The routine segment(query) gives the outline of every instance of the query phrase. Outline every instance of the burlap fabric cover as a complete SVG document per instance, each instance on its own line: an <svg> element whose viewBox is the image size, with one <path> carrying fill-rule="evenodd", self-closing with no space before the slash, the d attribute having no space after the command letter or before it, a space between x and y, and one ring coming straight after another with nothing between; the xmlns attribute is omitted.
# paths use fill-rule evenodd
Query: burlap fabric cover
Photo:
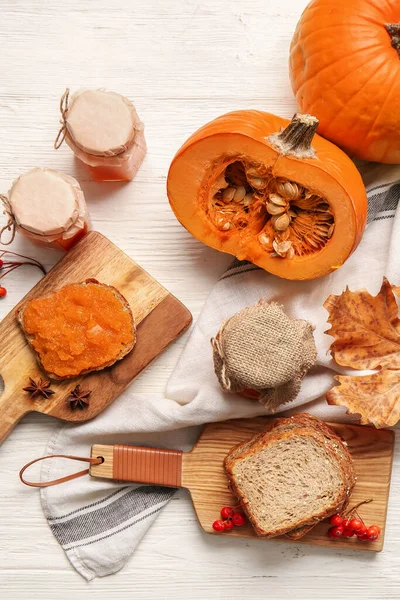
<svg viewBox="0 0 400 600"><path fill-rule="evenodd" d="M309 322L299 319L292 319L286 315L280 305L260 300L256 305L243 309L226 322L212 341L215 370L222 388L231 392L242 392L248 390L254 390L259 393L258 399L272 412L280 405L293 400L299 392L302 379L308 370L315 365L317 353L313 335L314 328Z"/></svg>

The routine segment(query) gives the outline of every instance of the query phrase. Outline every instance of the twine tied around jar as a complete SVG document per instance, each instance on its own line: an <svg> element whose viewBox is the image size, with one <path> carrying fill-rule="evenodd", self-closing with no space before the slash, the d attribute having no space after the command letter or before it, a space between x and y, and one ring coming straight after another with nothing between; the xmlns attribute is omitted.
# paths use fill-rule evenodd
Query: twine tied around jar
<svg viewBox="0 0 400 600"><path fill-rule="evenodd" d="M12 243L15 237L16 230L16 226L15 217L12 211L11 205L7 196L0 194L0 200L3 205L4 209L3 214L8 215L8 220L7 224L0 229L0 243L4 245L8 245ZM8 242L3 241L3 234L7 231L11 232L11 236Z"/></svg>
<svg viewBox="0 0 400 600"><path fill-rule="evenodd" d="M218 375L222 388L227 391L232 391L232 386L230 378L227 374L227 370L226 359L221 341L221 335L224 329L225 324L223 324L220 330L216 336L210 340L214 351L220 360L220 367Z"/></svg>
<svg viewBox="0 0 400 600"><path fill-rule="evenodd" d="M61 120L60 118L61 127L58 133L54 143L54 148L57 149L61 146L65 139L67 131L67 124L66 119L69 108L69 95L70 91L67 87L60 101L60 106Z"/></svg>

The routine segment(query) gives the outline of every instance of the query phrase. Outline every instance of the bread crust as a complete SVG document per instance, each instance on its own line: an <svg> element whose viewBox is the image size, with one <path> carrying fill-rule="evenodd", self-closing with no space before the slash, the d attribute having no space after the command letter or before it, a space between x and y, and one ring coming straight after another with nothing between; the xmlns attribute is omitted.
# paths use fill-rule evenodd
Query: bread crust
<svg viewBox="0 0 400 600"><path fill-rule="evenodd" d="M244 509L257 534L263 537L273 537L313 525L336 512L338 507L344 504L348 496L348 492L346 466L333 449L330 442L326 438L329 427L324 423L325 436L321 431L304 424L307 419L302 416L296 426L287 431L279 431L279 429L292 420L288 419L279 419L270 431L259 433L251 439L234 447L225 459L224 464L230 487L235 495L239 498L244 505ZM337 496L337 500L334 505L328 507L320 513L313 516L311 524L309 518L298 522L294 527L282 528L269 532L263 531L258 525L249 507L244 493L236 481L233 471L236 461L241 460L258 452L272 443L276 443L282 440L289 439L294 436L309 436L321 443L330 456L337 464L342 474L342 485ZM333 436L338 437L332 432Z"/></svg>
<svg viewBox="0 0 400 600"><path fill-rule="evenodd" d="M47 372L42 364L40 355L38 354L33 346L33 341L34 337L26 332L24 325L24 311L29 302L25 305L17 312L16 319L20 326L29 345L35 354L38 363L41 369L47 374L50 379L57 380L63 380L72 379L86 374L92 372L99 371L111 366L126 356L134 347L136 343L136 328L132 312L129 304L125 297L113 286L99 282L94 277L74 285L94 285L106 288L110 290L122 305L124 310L129 313L133 335L132 342L126 345L115 359L95 368L91 368L84 370L79 373L75 373L60 377L54 373ZM43 298L50 297L62 289L60 289L41 296ZM75 284L66 284L70 286Z"/></svg>
<svg viewBox="0 0 400 600"><path fill-rule="evenodd" d="M259 439L263 436L273 428L275 424L273 423L260 433L255 435L251 439L241 442L233 447L225 459L225 463L228 465L236 458L238 457L248 449Z"/></svg>

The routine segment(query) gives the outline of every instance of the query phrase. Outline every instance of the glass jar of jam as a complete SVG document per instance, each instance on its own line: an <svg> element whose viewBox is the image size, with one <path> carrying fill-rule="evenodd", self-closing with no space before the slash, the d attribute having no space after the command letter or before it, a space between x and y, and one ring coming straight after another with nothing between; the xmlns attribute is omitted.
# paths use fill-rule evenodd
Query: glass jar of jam
<svg viewBox="0 0 400 600"><path fill-rule="evenodd" d="M46 168L34 168L14 181L7 196L0 196L9 222L0 230L0 242L4 244L11 243L17 231L37 245L67 251L79 241L91 227L90 219L83 193L79 184L74 178L57 171ZM7 242L2 239L7 230L11 233Z"/></svg>
<svg viewBox="0 0 400 600"><path fill-rule="evenodd" d="M140 120L132 103L126 98L119 94L101 89L97 90L79 90L70 97L68 88L61 100L60 107L62 125L54 145L57 150L64 140L73 151L76 157L87 165L93 178L98 181L128 181L132 180L139 168L146 153L146 144L144 134L144 125Z"/></svg>

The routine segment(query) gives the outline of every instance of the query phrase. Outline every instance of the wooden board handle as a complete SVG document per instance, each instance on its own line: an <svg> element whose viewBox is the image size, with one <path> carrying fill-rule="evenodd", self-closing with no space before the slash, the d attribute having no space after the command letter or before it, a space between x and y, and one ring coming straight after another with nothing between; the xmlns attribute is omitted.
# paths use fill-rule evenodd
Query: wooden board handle
<svg viewBox="0 0 400 600"><path fill-rule="evenodd" d="M32 406L22 394L27 394L23 392L14 394L9 392L4 382L5 388L0 397L0 445L5 440L22 417L33 410Z"/></svg>
<svg viewBox="0 0 400 600"><path fill-rule="evenodd" d="M182 487L182 451L123 445L94 445L91 452L92 457L102 457L104 460L102 464L92 465L90 469L90 475L100 477L125 481L173 487Z"/></svg>

